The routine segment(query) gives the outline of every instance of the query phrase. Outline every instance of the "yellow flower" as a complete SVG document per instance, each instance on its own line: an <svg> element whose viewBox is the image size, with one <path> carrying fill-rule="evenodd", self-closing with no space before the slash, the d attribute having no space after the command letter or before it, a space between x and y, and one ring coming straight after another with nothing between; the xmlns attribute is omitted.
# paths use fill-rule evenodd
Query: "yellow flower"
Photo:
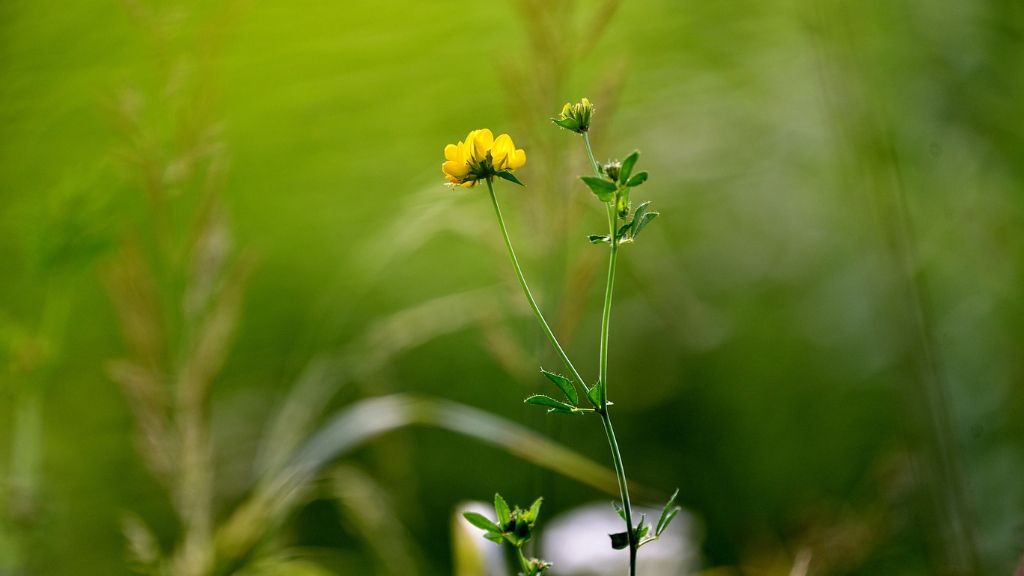
<svg viewBox="0 0 1024 576"><path fill-rule="evenodd" d="M512 139L506 134L501 134L494 142L491 150L492 162L496 171L510 170L514 170L524 165L526 160L525 151L521 149L516 149Z"/></svg>
<svg viewBox="0 0 1024 576"><path fill-rule="evenodd" d="M466 152L466 147L462 141L457 144L450 144L445 147L445 156L446 160L442 165L442 170L449 181L454 184L461 183L462 179L469 175L470 169Z"/></svg>
<svg viewBox="0 0 1024 576"><path fill-rule="evenodd" d="M490 129L471 130L464 141L447 145L444 150L445 160L442 165L442 171L451 185L472 186L478 181L498 176L515 181L509 173L525 164L526 158L524 150L515 148L514 141L506 134L501 134L495 139Z"/></svg>
<svg viewBox="0 0 1024 576"><path fill-rule="evenodd" d="M493 133L488 129L484 128L479 130L472 131L467 135L466 144L472 154L472 160L477 163L481 163L485 161L488 153L492 148L494 141Z"/></svg>

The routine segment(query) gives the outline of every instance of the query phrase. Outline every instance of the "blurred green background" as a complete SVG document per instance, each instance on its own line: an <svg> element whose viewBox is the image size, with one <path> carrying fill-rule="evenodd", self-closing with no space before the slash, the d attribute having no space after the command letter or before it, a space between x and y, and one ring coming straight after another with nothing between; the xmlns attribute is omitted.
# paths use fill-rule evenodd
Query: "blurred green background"
<svg viewBox="0 0 1024 576"><path fill-rule="evenodd" d="M601 209L574 177L588 171L579 138L548 123L564 102L588 95L598 106L593 135L599 159L621 157L638 147L651 178L636 194L662 212L642 238L622 251L612 329L611 390L626 466L643 502L655 504L678 485L681 502L699 523L700 570L724 574L1010 574L1024 551L1024 5L1014 0L966 2L804 0L709 2L683 0L452 2L251 2L35 2L4 0L0 13L0 574L442 574L455 571L451 523L457 503L501 493L522 505L544 494L544 519L587 502L608 500L599 474L578 461L551 471L553 448L488 445L493 417L520 424L510 444L523 446L527 428L608 467L607 448L595 419L546 416L520 400L545 386L536 367L557 365L516 288L485 193L442 186L442 148L480 126L510 134L527 152L523 189L498 186L510 228L539 301L585 374L595 378L604 251L584 239L604 226ZM454 420L416 404L433 398L477 408L460 433L440 429ZM361 403L386 394L398 404Z"/></svg>

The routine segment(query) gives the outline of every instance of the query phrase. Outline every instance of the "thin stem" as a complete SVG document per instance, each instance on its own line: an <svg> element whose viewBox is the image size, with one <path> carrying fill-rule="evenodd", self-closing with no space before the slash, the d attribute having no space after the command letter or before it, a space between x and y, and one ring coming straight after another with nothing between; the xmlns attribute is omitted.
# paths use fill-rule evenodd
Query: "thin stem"
<svg viewBox="0 0 1024 576"><path fill-rule="evenodd" d="M636 560L638 547L635 537L631 513L631 504L626 476L622 459L610 415L606 409L600 414L610 448L612 454L613 464L618 481L623 510L625 517L630 555L630 576L636 576Z"/></svg>
<svg viewBox="0 0 1024 576"><path fill-rule="evenodd" d="M615 234L616 232L617 219L614 199L607 207L609 227L610 252L600 336L599 377L599 381L602 385L601 392L601 407L606 406L608 395L608 359L610 324L612 300L614 287L614 280L617 260L618 244Z"/></svg>
<svg viewBox="0 0 1024 576"><path fill-rule="evenodd" d="M617 195L607 205L610 247L609 262L602 318L600 340L599 379L601 394L599 413L606 433L619 486L626 526L630 557L630 575L635 576L638 545L632 522L631 504L624 467L608 406L608 358L610 331L611 308L618 251L616 232L618 218L616 210ZM594 156L588 134L583 132L584 144L596 174L600 176L600 171Z"/></svg>
<svg viewBox="0 0 1024 576"><path fill-rule="evenodd" d="M510 239L491 181L487 179L487 185L503 238L518 281L538 322L545 333L549 341L558 353L567 369L572 375L586 390L586 381L581 377L562 347L546 321L529 288L513 248Z"/></svg>
<svg viewBox="0 0 1024 576"><path fill-rule="evenodd" d="M594 156L591 145L588 132L583 132L582 134L585 145L586 150L593 169L596 175L600 175L599 165Z"/></svg>
<svg viewBox="0 0 1024 576"><path fill-rule="evenodd" d="M516 551L519 562L524 575L530 574L530 569L528 560L523 553L521 548L516 547Z"/></svg>

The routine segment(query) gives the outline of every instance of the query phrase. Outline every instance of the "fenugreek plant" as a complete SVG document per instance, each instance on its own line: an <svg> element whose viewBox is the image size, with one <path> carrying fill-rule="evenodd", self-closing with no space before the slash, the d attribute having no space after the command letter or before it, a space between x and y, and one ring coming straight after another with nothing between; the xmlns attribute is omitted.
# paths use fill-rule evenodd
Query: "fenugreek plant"
<svg viewBox="0 0 1024 576"><path fill-rule="evenodd" d="M470 131L465 140L445 146L442 170L451 186L473 187L482 182L486 184L504 242L518 282L541 328L562 362L569 377L541 368L541 373L557 387L564 399L538 394L529 396L524 402L546 408L549 413L598 416L604 428L618 482L621 503L614 506L626 525L624 531L610 535L612 548L629 550L629 574L635 576L638 548L658 539L678 512L674 494L663 508L658 520L652 527L642 515L638 522L634 521L626 472L611 417L608 370L611 314L616 266L620 247L634 242L641 232L658 214L650 209L650 202L644 202L633 208L630 191L647 181L647 171L633 171L640 156L636 150L621 160L598 164L588 138L595 107L584 97L579 103L566 103L557 117L551 118L554 124L581 137L594 174L582 176L581 180L604 206L607 214L608 233L589 235L591 244L609 246L608 268L600 332L599 374L592 386L581 376L546 320L529 287L513 247L494 188L495 181L500 179L523 186L513 172L527 162L524 150L518 149L506 133L495 138L489 129ZM466 519L474 525L485 530L485 537L497 543L507 543L515 548L524 576L543 574L551 565L539 560L527 560L521 549L529 539L540 500L526 512L517 509L511 513L502 497L495 495L496 524L478 514L466 513Z"/></svg>

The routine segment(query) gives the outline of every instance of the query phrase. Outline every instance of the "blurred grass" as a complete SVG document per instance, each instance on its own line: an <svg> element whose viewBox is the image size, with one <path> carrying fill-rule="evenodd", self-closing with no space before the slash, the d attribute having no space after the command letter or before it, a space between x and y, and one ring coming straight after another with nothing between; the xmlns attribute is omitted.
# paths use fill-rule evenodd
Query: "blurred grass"
<svg viewBox="0 0 1024 576"><path fill-rule="evenodd" d="M591 253L580 239L601 221L581 190L557 176L582 164L575 140L545 125L562 101L606 91L595 135L601 158L641 148L652 179L644 190L663 213L644 241L625 252L613 336L612 377L624 385L617 406L627 466L635 480L664 490L680 484L683 503L704 520L707 565L788 566L804 546L812 550L812 574L970 573L952 562L927 494L948 484L919 464L934 439L913 424L926 400L911 395L921 357L905 297L908 281L917 286L935 362L931 381L945 399L950 447L963 475L966 517L978 543L983 573L1008 573L1022 555L1024 444L1021 289L1024 276L1024 116L1019 109L1024 83L1024 13L1012 0L943 7L915 0L876 4L807 1L706 3L647 0L624 3L603 37L560 84L530 76L551 68L531 51L521 9L538 3L393 2L199 3L3 3L0 7L0 328L4 365L0 392L0 470L4 478L0 572L25 562L31 574L116 574L126 572L120 516L130 509L153 526L158 543L169 549L179 532L174 516L134 450L131 413L104 368L125 352L100 274L126 229L144 221L143 197L114 114L130 86L147 96L146 124L173 143L173 126L205 117L220 128L228 165L222 196L236 246L256 255L236 341L212 390L219 518L241 498L263 423L313 356L336 351L373 325L384 343L408 336L405 317L385 329L376 320L454 294L495 295L463 325L402 347L400 356L362 375L330 407L371 395L412 391L456 400L525 422L603 463L605 452L589 422L544 420L519 405L546 354L508 284L484 197L439 186L440 148L476 126L512 132L531 156L522 176L531 187L504 201L545 308L560 308L575 357L594 352L598 302L585 273L565 265ZM425 573L447 573L447 522L454 502L500 491L519 501L543 491L551 512L601 496L448 434L426 431L379 439L355 459L395 501L403 524L425 551ZM284 528L282 540L333 549L353 572L372 564L373 551L315 507ZM891 254L894 208L904 210L912 229L909 261ZM160 81L178 74L196 81L194 99L175 102ZM578 27L597 6L550 3ZM170 213L173 230L185 230L184 213ZM23 455L38 441L38 463Z"/></svg>

